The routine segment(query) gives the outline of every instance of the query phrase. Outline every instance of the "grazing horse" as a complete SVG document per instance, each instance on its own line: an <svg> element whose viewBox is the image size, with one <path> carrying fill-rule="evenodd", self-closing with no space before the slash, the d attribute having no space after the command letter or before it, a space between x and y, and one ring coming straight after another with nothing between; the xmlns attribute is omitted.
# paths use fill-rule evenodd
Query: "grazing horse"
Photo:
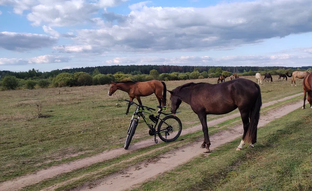
<svg viewBox="0 0 312 191"><path fill-rule="evenodd" d="M307 71L295 71L289 76L288 74L288 77L292 77L291 84L292 85L294 84L296 87L296 78L301 79L305 78L308 74L309 76L309 72Z"/></svg>
<svg viewBox="0 0 312 191"><path fill-rule="evenodd" d="M226 76L221 74L218 79L217 82L217 83L222 82L220 83L225 82Z"/></svg>
<svg viewBox="0 0 312 191"><path fill-rule="evenodd" d="M192 109L197 115L202 125L202 129L204 136L204 141L201 146L203 148L207 148L209 153L210 152L209 148L211 144L209 138L207 122L207 114L223 114L228 113L237 108L239 109L242 119L244 132L240 144L237 149L238 150L242 149L245 142L251 143L251 147L257 140L257 124L258 126L260 108L262 104L260 88L258 84L247 79L240 78L219 84L199 83L188 83L178 87L171 91L169 91L171 94L170 101L171 99L171 111L174 115L182 101L190 105Z"/></svg>
<svg viewBox="0 0 312 191"><path fill-rule="evenodd" d="M267 80L273 82L273 79L270 73L266 73L264 74L264 79L262 80L267 81ZM268 79L266 80L266 79Z"/></svg>
<svg viewBox="0 0 312 191"><path fill-rule="evenodd" d="M239 78L239 76L235 73L230 76L230 80L231 80Z"/></svg>
<svg viewBox="0 0 312 191"><path fill-rule="evenodd" d="M282 79L284 80L285 78L287 82L287 75L285 74L279 74L279 78L278 79L284 78Z"/></svg>
<svg viewBox="0 0 312 191"><path fill-rule="evenodd" d="M257 83L262 85L262 77L260 73L256 73L255 76L256 80L257 78Z"/></svg>
<svg viewBox="0 0 312 191"><path fill-rule="evenodd" d="M310 108L312 108L312 73L310 74L304 78L303 83L303 92L304 94L303 105L302 109L305 109L305 103L306 97L306 93L308 93L308 97L307 99L310 104Z"/></svg>
<svg viewBox="0 0 312 191"><path fill-rule="evenodd" d="M135 97L137 99L140 105L142 105L141 101L140 96L146 96L150 95L154 93L156 96L159 103L159 105L166 106L166 94L167 88L166 90L166 85L164 82L156 80L150 80L152 81L140 82L135 82L131 81L119 82L118 83L112 82L108 93L110 97L117 89L127 92L132 102Z"/></svg>

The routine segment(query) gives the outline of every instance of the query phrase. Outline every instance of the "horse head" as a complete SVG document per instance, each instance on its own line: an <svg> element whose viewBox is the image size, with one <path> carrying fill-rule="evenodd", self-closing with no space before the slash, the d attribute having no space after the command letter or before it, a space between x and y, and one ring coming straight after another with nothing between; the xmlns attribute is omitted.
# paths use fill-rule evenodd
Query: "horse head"
<svg viewBox="0 0 312 191"><path fill-rule="evenodd" d="M175 91L167 91L170 92L171 96L170 95L171 105L171 113L175 114L180 105L182 101L174 92Z"/></svg>
<svg viewBox="0 0 312 191"><path fill-rule="evenodd" d="M118 88L117 83L113 82L112 83L108 92L108 95L111 96Z"/></svg>

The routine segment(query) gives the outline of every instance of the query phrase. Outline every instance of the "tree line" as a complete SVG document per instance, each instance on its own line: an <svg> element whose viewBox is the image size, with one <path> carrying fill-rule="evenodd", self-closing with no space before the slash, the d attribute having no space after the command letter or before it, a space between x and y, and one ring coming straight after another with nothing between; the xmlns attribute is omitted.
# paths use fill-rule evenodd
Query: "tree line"
<svg viewBox="0 0 312 191"><path fill-rule="evenodd" d="M145 81L155 79L166 81L171 80L201 79L211 77L218 77L222 74L226 76L229 76L234 73L245 76L253 75L257 72L264 73L270 73L273 75L280 74L284 74L288 71L291 72L295 70L306 70L310 67L295 68L275 67L222 67L200 66L187 66L147 65L141 66L131 65L129 66L110 66L92 67L58 70L54 70L50 72L43 72L33 69L26 72L20 72L0 71L0 82L2 90L9 89L25 88L29 89L40 88L54 87L98 85L108 84L114 81L122 81L126 80L139 81Z"/></svg>

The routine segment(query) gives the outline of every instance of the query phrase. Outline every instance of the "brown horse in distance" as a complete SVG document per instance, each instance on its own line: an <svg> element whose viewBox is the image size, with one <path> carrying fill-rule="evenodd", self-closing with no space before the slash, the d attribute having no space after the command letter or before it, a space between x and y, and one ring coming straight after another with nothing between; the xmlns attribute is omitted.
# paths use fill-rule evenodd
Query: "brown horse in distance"
<svg viewBox="0 0 312 191"><path fill-rule="evenodd" d="M288 72L286 73L288 77L292 77L291 84L292 85L294 84L296 87L296 78L301 79L305 78L308 74L309 76L309 72L307 71L294 71L291 76L290 74L289 76Z"/></svg>
<svg viewBox="0 0 312 191"><path fill-rule="evenodd" d="M257 129L260 113L260 109L262 104L261 93L259 85L252 81L247 79L240 78L219 84L199 83L188 83L178 87L171 91L169 91L171 94L170 101L171 99L171 111L174 115L182 102L182 101L190 105L194 113L196 113L201 123L204 136L204 141L201 146L208 149L208 153L211 144L209 138L207 122L207 114L216 114L218 115L228 113L238 108L242 118L244 131L241 142L237 149L238 150L242 149L245 142L251 143L251 147L257 140Z"/></svg>
<svg viewBox="0 0 312 191"><path fill-rule="evenodd" d="M230 76L230 80L236 79L239 78L239 77L240 76L235 73Z"/></svg>
<svg viewBox="0 0 312 191"><path fill-rule="evenodd" d="M166 85L164 82L156 80L150 80L152 81L140 82L127 81L121 82L116 82L118 83L113 82L110 87L110 88L108 93L110 97L116 90L121 90L127 92L132 102L135 97L137 99L140 105L142 105L141 101L140 96L148 96L154 93L156 96L159 103L159 106L166 106L166 94L167 88L166 90Z"/></svg>
<svg viewBox="0 0 312 191"><path fill-rule="evenodd" d="M302 109L305 109L305 105L306 95L308 92L308 97L307 99L310 104L310 108L312 108L312 73L310 74L304 78L303 83L303 92L304 94L303 105Z"/></svg>
<svg viewBox="0 0 312 191"><path fill-rule="evenodd" d="M217 82L218 83L219 83L222 82L220 83L225 82L226 76L221 74L218 79Z"/></svg>

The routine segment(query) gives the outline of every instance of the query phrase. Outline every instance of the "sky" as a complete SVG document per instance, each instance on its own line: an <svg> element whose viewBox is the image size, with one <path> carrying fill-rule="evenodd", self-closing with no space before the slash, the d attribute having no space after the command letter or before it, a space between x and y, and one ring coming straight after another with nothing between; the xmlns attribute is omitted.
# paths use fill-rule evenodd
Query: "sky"
<svg viewBox="0 0 312 191"><path fill-rule="evenodd" d="M27 71L33 69L45 72L61 69L117 65L163 65L196 66L270 66L293 67L312 66L312 0L153 0L149 1L129 0L0 0L0 70L7 70L16 72Z"/></svg>

